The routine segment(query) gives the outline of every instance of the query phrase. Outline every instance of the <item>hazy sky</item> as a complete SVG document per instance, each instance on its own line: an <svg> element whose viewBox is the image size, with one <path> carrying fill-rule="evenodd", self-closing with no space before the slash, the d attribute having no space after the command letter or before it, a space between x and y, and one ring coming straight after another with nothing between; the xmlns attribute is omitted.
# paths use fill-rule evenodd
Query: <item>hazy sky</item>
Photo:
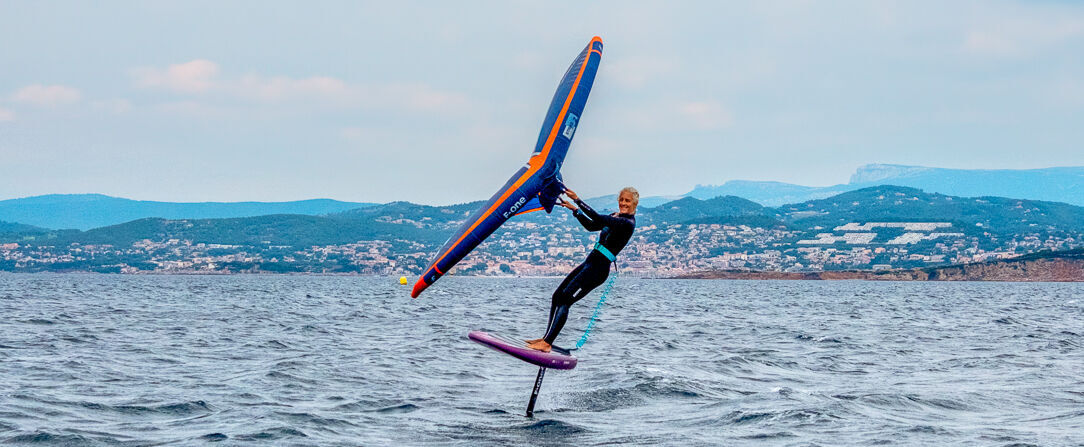
<svg viewBox="0 0 1084 447"><path fill-rule="evenodd" d="M754 2L265 2L0 2L0 199L52 193L99 193L148 200L191 201L288 200L323 197L352 201L450 203L486 199L528 158L559 77L594 34L603 37L605 49L592 94L562 172L568 185L590 197L633 185L646 195L684 194L696 185L737 179L772 180L811 185L843 184L856 167L872 162L959 168L1026 168L1084 165L1084 3L1047 1L871 2L758 1Z"/></svg>

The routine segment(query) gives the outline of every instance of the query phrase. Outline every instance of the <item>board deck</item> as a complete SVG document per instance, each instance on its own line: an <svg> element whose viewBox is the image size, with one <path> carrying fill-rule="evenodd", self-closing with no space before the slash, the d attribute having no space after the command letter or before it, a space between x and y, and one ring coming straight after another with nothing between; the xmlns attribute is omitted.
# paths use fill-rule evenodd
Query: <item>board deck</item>
<svg viewBox="0 0 1084 447"><path fill-rule="evenodd" d="M469 333L467 338L490 348L510 355L526 362L546 368L557 369L574 369L577 364L577 358L566 349L555 346L548 353L528 348L525 341L497 334L476 330Z"/></svg>

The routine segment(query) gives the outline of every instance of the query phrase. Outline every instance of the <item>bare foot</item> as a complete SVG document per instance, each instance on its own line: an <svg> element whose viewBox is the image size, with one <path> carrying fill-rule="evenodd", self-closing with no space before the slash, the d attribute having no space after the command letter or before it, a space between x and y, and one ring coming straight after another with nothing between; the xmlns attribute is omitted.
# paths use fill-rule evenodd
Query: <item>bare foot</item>
<svg viewBox="0 0 1084 447"><path fill-rule="evenodd" d="M526 347L537 350L544 352L551 352L551 345L543 340L538 342L530 343Z"/></svg>
<svg viewBox="0 0 1084 447"><path fill-rule="evenodd" d="M525 342L528 344L532 344L544 341L544 338L540 338L538 339L526 340Z"/></svg>

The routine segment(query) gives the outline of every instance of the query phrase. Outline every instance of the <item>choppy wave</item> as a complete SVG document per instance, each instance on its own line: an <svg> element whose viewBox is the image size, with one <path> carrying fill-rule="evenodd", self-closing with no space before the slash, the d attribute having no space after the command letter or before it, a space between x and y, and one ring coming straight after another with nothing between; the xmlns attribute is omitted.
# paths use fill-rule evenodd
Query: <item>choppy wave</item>
<svg viewBox="0 0 1084 447"><path fill-rule="evenodd" d="M533 420L522 416L537 369L466 341L467 330L481 328L526 337L541 334L549 294L559 279L494 279L449 277L419 300L409 300L407 289L386 278L259 276L0 275L0 445L186 445L212 443L328 445L882 445L1084 445L1084 329L1084 286L1075 284L712 281L620 280L575 370L548 372ZM577 306L559 344L575 342L591 311L590 298Z"/></svg>

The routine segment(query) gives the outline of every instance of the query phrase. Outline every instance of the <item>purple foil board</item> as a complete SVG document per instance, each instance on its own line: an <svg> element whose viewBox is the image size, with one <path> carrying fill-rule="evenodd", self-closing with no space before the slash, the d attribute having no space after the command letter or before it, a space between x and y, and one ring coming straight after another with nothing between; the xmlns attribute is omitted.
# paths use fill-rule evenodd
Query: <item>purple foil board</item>
<svg viewBox="0 0 1084 447"><path fill-rule="evenodd" d="M546 368L557 369L573 369L577 364L577 359L567 350L553 345L551 352L544 352L528 348L525 341L477 330L469 333L467 338L490 348L510 355L526 362Z"/></svg>

